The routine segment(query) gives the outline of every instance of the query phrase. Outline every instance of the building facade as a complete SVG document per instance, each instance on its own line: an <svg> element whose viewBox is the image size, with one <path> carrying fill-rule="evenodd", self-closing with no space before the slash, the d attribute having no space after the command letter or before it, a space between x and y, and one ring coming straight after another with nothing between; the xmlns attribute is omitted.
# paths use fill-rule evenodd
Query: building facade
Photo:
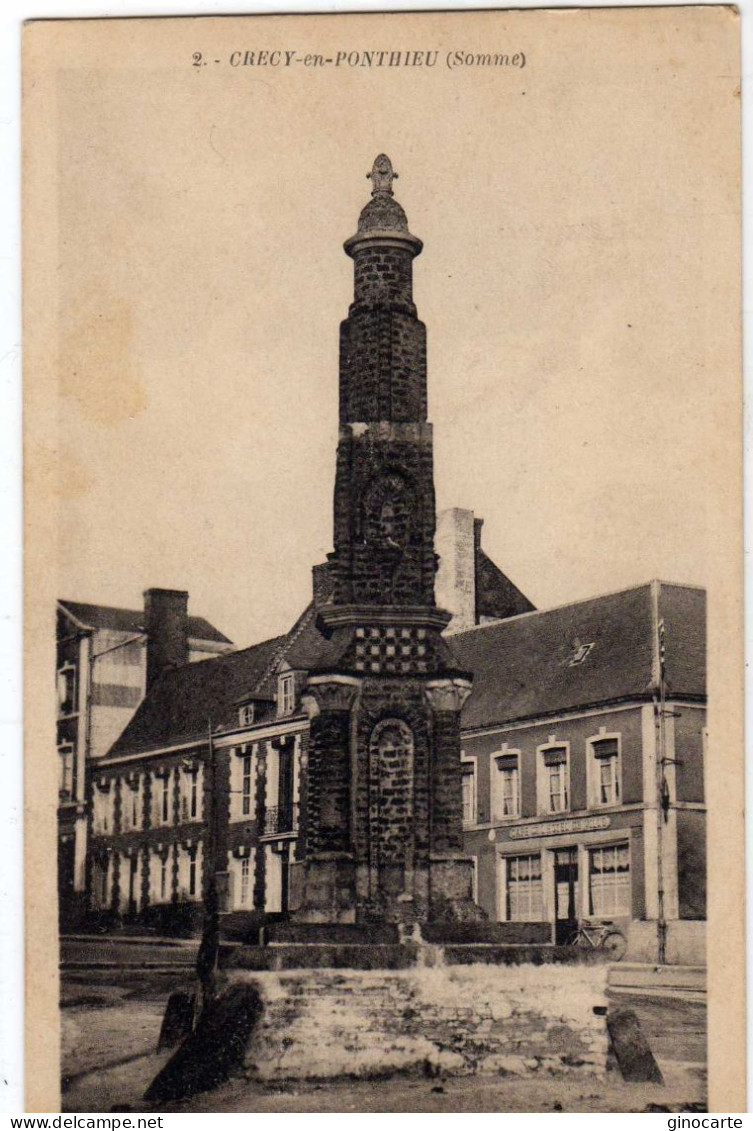
<svg viewBox="0 0 753 1131"><path fill-rule="evenodd" d="M705 920L705 593L701 589L657 582L563 608L538 612L456 637L456 652L473 671L483 693L469 703L464 717L463 748L465 846L475 857L478 901L491 917L503 921L549 921L556 942L567 942L581 919L610 920L627 929L631 923Z"/></svg>
<svg viewBox="0 0 753 1131"><path fill-rule="evenodd" d="M148 688L148 635L159 612L160 595L172 591L150 590L145 595L145 607L141 611L59 600L56 618L57 667L57 742L59 797L58 820L58 880L60 912L63 923L74 923L82 913L86 894L86 851L89 816L88 769L104 756L133 716ZM186 616L186 658L192 660L224 654L234 645L203 618ZM187 605L188 594L179 594L178 599Z"/></svg>

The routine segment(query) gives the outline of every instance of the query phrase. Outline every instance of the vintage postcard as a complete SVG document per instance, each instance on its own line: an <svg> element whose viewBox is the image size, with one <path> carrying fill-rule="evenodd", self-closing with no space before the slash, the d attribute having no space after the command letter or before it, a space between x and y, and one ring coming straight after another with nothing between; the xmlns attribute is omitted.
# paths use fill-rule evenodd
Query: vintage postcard
<svg viewBox="0 0 753 1131"><path fill-rule="evenodd" d="M33 1112L744 1112L744 1051L739 16L732 6L33 21L24 36L27 1110Z"/></svg>

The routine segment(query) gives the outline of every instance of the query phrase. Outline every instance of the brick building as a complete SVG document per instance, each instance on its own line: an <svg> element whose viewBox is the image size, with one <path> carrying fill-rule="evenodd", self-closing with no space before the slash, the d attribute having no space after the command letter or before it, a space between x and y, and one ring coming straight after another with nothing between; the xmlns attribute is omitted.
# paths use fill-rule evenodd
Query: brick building
<svg viewBox="0 0 753 1131"><path fill-rule="evenodd" d="M287 635L207 662L172 666L170 642L181 634L181 610L169 608L153 636L154 678L146 699L92 776L89 892L95 913L137 918L160 929L196 926L209 885L217 884L226 930L250 930L266 917L291 914L317 921L419 920L438 915L549 923L561 939L584 914L648 924L703 915L704 594L699 590L658 583L540 613L482 551L480 519L458 508L434 519L431 425L426 420L426 335L412 300L412 264L422 247L392 195L392 166L380 157L371 172L373 192L345 249L354 261L354 299L340 333L340 423L334 499L334 552L314 572L313 599Z"/></svg>
<svg viewBox="0 0 753 1131"><path fill-rule="evenodd" d="M463 747L465 847L476 859L478 901L491 917L501 921L549 920L557 941L567 941L579 918L611 919L628 928L633 923L696 921L705 919L705 836L704 739L706 719L705 656L705 592L697 588L654 582L633 589L519 617L459 635L453 641L457 656L474 674L474 692L463 714ZM640 928L631 927L634 948L640 949ZM645 941L651 950L653 934L647 929Z"/></svg>
<svg viewBox="0 0 753 1131"><path fill-rule="evenodd" d="M137 610L59 600L56 619L57 743L59 777L58 840L58 871L60 912L63 923L73 923L80 916L85 897L85 867L88 819L87 802L87 774L89 767L103 757L133 716L146 693L150 681L147 661L149 632L154 635L168 591L152 589L145 594L145 609ZM232 643L204 618L187 616L187 593L173 595L186 610L184 627L186 635L184 658L191 660L220 655L232 649Z"/></svg>

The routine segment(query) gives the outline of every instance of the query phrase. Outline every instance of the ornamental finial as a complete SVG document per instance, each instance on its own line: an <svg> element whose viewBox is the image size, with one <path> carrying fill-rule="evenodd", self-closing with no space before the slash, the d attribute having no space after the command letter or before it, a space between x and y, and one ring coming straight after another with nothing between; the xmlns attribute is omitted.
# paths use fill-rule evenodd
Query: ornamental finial
<svg viewBox="0 0 753 1131"><path fill-rule="evenodd" d="M392 180L398 178L398 174L394 171L389 157L384 154L380 154L375 160L371 172L367 174L367 179L372 180L372 197L381 194L393 195Z"/></svg>

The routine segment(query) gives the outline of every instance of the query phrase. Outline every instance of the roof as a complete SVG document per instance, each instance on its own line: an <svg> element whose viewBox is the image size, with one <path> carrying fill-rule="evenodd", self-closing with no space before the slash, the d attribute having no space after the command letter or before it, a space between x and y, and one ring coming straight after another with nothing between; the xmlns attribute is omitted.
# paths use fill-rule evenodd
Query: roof
<svg viewBox="0 0 753 1131"><path fill-rule="evenodd" d="M535 606L486 554L479 544L475 553L475 573L476 613L477 620L486 617L503 619L535 610Z"/></svg>
<svg viewBox="0 0 753 1131"><path fill-rule="evenodd" d="M665 630L666 676L669 695L699 699L705 698L705 591L698 588L656 582L548 610L526 613L451 636L449 642L453 660L473 675L473 690L462 712L463 729L474 729L620 701L649 699L655 685L658 660L657 623L662 618ZM288 633L243 650L166 671L160 677L104 760L197 740L207 733L210 719L214 732L237 727L239 702L274 698L277 672L283 663L297 670L321 669L337 662L341 646L321 634L316 625L317 604L310 602Z"/></svg>
<svg viewBox="0 0 753 1131"><path fill-rule="evenodd" d="M139 633L144 631L144 609L132 610L109 606L76 602L61 599L58 604L81 624L87 628ZM189 638L228 644L233 643L203 617L188 616L188 632Z"/></svg>
<svg viewBox="0 0 753 1131"><path fill-rule="evenodd" d="M248 648L167 670L157 680L125 729L106 755L107 759L130 753L136 753L192 740L208 733L210 722L214 732L237 724L239 702L254 689L286 637L277 637Z"/></svg>
<svg viewBox="0 0 753 1131"><path fill-rule="evenodd" d="M473 672L473 690L463 710L462 729L474 729L617 701L650 698L657 669L656 618L664 619L668 694L701 699L705 696L705 591L700 589L657 582L552 609L528 613L451 636L452 649L465 668ZM579 650L586 653L580 664L575 662Z"/></svg>

